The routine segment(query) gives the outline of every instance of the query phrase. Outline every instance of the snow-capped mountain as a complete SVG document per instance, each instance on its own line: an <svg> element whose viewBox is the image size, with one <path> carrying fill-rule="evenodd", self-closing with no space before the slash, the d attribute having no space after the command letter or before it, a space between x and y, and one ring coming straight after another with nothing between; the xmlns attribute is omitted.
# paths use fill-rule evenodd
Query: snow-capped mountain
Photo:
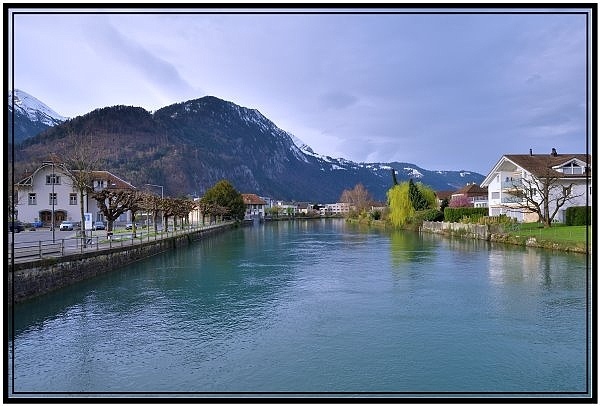
<svg viewBox="0 0 600 406"><path fill-rule="evenodd" d="M334 158L316 153L312 148L299 138L289 133L288 133L294 144L306 155L314 158L321 162L321 170L325 171L329 170L334 171L344 170L349 171L366 170L370 172L385 183L391 178L391 170L395 171L398 180L404 180L413 179L425 183L438 190L455 190L459 189L468 183L479 183L483 181L484 176L480 174L462 170L458 171L435 171L423 169L416 165L409 163L392 162L384 163L358 163L342 158Z"/></svg>
<svg viewBox="0 0 600 406"><path fill-rule="evenodd" d="M414 179L430 186L435 190L456 190L471 182L481 182L485 176L464 171L430 171L409 163L359 163L344 159L320 155L298 137L280 128L256 109L246 108L212 96L166 106L152 113L139 107L117 106L102 108L70 120L68 125L58 125L22 143L19 156L28 161L41 160L50 152L63 153L64 145L73 145L77 135L68 129L75 126L88 134L94 134L93 144L104 154L106 168L135 185L152 184L163 184L167 195L201 195L221 179L228 179L241 193L254 193L279 199L315 202L333 202L338 200L343 191L361 182L376 200L385 201L387 190L394 184L391 171L395 171L398 181Z"/></svg>
<svg viewBox="0 0 600 406"><path fill-rule="evenodd" d="M57 113L41 101L27 93L16 88L14 92L10 91L8 95L9 127L9 132L12 128L13 108L14 106L14 117L15 123L14 143L18 143L43 131L67 120L67 118Z"/></svg>

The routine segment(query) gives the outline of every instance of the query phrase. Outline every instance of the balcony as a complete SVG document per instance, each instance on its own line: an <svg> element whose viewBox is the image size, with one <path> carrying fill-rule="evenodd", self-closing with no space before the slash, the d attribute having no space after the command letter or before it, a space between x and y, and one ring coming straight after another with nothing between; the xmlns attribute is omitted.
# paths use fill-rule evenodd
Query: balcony
<svg viewBox="0 0 600 406"><path fill-rule="evenodd" d="M504 194L501 199L501 203L508 203L506 204L515 203L521 203L525 200L519 197L506 194Z"/></svg>
<svg viewBox="0 0 600 406"><path fill-rule="evenodd" d="M519 178L520 179L515 179L501 182L501 188L504 190L509 189L516 189L521 188L523 187L523 183L521 179Z"/></svg>

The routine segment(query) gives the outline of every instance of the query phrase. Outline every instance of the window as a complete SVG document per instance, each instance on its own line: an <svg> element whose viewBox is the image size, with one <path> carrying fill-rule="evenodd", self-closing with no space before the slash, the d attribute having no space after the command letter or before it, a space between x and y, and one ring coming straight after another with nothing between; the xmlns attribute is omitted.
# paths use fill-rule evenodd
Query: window
<svg viewBox="0 0 600 406"><path fill-rule="evenodd" d="M49 193L49 205L56 205L57 203L57 193Z"/></svg>
<svg viewBox="0 0 600 406"><path fill-rule="evenodd" d="M47 185L56 184L60 184L60 175L53 174L55 175L47 175L46 178L46 183Z"/></svg>
<svg viewBox="0 0 600 406"><path fill-rule="evenodd" d="M583 174L583 168L572 161L571 163L562 167L562 172L565 174Z"/></svg>
<svg viewBox="0 0 600 406"><path fill-rule="evenodd" d="M492 192L492 199L499 199L500 197L500 193L498 192Z"/></svg>
<svg viewBox="0 0 600 406"><path fill-rule="evenodd" d="M77 205L77 194L75 193L70 193L69 196L69 204L72 205Z"/></svg>
<svg viewBox="0 0 600 406"><path fill-rule="evenodd" d="M29 193L28 198L28 204L31 205L36 205L37 203L36 193Z"/></svg>

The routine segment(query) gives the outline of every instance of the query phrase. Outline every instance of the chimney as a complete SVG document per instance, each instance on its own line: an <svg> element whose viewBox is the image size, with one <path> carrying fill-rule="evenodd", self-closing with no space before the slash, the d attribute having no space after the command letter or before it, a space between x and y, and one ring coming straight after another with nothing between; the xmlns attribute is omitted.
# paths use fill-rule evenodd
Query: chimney
<svg viewBox="0 0 600 406"><path fill-rule="evenodd" d="M530 156L533 156L532 150L530 147L529 152Z"/></svg>
<svg viewBox="0 0 600 406"><path fill-rule="evenodd" d="M552 149L551 155L554 157L556 157L558 155L556 150L557 149L553 148Z"/></svg>

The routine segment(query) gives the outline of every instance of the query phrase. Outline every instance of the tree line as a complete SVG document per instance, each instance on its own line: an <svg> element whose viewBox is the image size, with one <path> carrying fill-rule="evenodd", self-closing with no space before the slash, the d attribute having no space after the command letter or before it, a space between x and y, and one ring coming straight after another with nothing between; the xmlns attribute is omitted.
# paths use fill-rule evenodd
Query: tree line
<svg viewBox="0 0 600 406"><path fill-rule="evenodd" d="M114 221L127 211L131 212L132 226L132 232L135 238L136 230L136 215L142 212L152 213L154 231L157 232L157 221L160 213L164 225L169 224L169 219L173 219L174 228L189 223L189 216L192 211L198 209L202 216L202 223L208 217L211 222L219 218L223 219L242 220L245 213L245 208L242 196L227 180L221 180L206 192L197 202L187 197L160 197L155 194L138 190L105 188L99 191L91 191L91 197L96 200L99 209L107 221L107 233L112 233Z"/></svg>

